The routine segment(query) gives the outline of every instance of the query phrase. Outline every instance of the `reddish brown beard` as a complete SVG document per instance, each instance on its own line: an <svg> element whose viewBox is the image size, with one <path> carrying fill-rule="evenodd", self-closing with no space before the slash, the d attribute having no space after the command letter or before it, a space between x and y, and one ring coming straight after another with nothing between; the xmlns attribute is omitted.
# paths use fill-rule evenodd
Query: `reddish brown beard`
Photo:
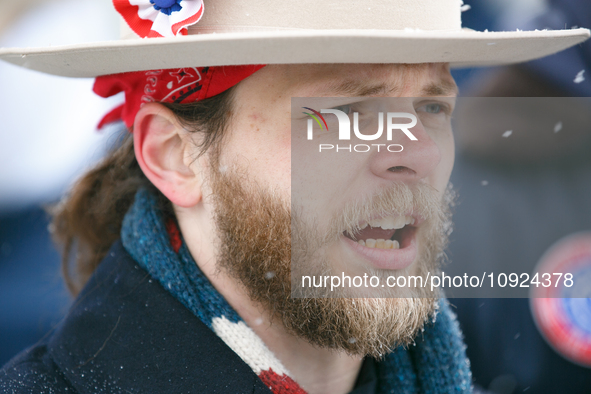
<svg viewBox="0 0 591 394"><path fill-rule="evenodd" d="M220 243L217 258L218 268L225 271L242 285L250 298L268 311L272 322L279 322L291 333L319 347L342 350L350 354L380 358L397 347L410 344L436 307L435 297L415 293L407 298L291 298L291 261L292 211L289 203L279 197L279 193L270 192L259 186L236 168L222 172L214 164L210 176L210 185L215 206L215 222ZM449 219L448 203L451 199L450 190L437 210L441 213L434 224L423 254L423 261L415 262L427 269L436 269L447 239L444 220Z"/></svg>

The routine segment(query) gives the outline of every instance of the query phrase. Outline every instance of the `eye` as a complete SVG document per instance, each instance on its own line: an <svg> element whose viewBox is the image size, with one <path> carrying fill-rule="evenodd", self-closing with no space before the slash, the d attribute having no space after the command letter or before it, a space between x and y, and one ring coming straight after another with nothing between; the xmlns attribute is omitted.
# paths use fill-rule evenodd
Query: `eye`
<svg viewBox="0 0 591 394"><path fill-rule="evenodd" d="M341 111L348 115L350 115L352 112L351 105L340 105L342 106L333 107L332 109Z"/></svg>
<svg viewBox="0 0 591 394"><path fill-rule="evenodd" d="M438 114L442 112L444 110L443 109L442 105L435 103L431 103L433 104L428 104L424 106L425 110L425 112L434 114Z"/></svg>
<svg viewBox="0 0 591 394"><path fill-rule="evenodd" d="M433 115L446 115L451 116L452 110L447 103L437 102L432 102L430 103L426 103L417 108L416 112L421 112Z"/></svg>

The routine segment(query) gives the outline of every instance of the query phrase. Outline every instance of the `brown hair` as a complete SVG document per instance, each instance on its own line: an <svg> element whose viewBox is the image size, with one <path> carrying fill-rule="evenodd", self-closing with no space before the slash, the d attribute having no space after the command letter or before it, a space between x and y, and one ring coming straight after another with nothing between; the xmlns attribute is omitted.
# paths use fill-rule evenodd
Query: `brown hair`
<svg viewBox="0 0 591 394"><path fill-rule="evenodd" d="M122 139L101 162L79 179L65 198L58 204L50 209L53 219L50 229L54 240L62 250L62 270L67 287L73 295L77 295L106 254L113 243L119 238L123 218L134 200L134 196L140 187L151 188L159 196L161 208L165 214L174 215L170 202L146 179L135 157L132 134L126 131ZM201 141L198 145L200 155L211 149L214 155L219 152L220 143L231 117L233 88L209 99L187 104L161 103L173 112L183 127L188 131L201 133Z"/></svg>

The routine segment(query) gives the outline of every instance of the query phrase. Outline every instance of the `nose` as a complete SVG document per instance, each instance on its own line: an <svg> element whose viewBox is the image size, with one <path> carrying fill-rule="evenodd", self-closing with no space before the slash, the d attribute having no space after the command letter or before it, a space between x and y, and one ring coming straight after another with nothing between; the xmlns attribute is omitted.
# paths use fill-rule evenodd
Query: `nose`
<svg viewBox="0 0 591 394"><path fill-rule="evenodd" d="M419 120L413 128L409 129L417 140L412 140L400 130L393 130L392 141L379 141L387 145L371 156L370 171L378 177L393 181L414 182L426 178L433 174L441 160L441 150ZM394 144L402 145L402 151L396 152L396 150L400 150L400 146L393 147L389 150L384 148Z"/></svg>

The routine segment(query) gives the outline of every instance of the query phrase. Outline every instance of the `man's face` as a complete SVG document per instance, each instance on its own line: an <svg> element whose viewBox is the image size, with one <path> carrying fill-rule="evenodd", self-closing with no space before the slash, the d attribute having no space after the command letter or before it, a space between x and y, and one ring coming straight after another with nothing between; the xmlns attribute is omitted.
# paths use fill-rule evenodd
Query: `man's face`
<svg viewBox="0 0 591 394"><path fill-rule="evenodd" d="M437 96L438 100L454 108L456 93L455 84L446 64L397 65L336 64L321 65L268 65L238 85L231 129L223 149L226 160L248 167L249 175L262 186L273 188L289 199L292 185L291 172L292 137L291 132L291 97L353 97L365 94L374 97L402 97L413 98L412 102L399 110L416 114L421 120L425 105L433 101L424 98ZM368 184L383 184L397 179L408 183L424 182L443 193L448 182L454 159L454 143L450 128L444 133L435 134L420 123L413 130L420 142L414 146L406 143L406 137L400 133L392 143L403 141L406 150L404 155L379 155L378 160L367 160L364 166L357 163L352 164L341 172L348 182L362 174ZM398 171L387 171L394 167L407 167ZM347 104L346 100L335 105Z"/></svg>
<svg viewBox="0 0 591 394"><path fill-rule="evenodd" d="M445 193L453 164L454 148L449 118L454 105L455 86L446 65L283 65L266 67L237 86L232 120L219 157L212 158L210 180L213 211L219 238L218 266L240 282L254 301L260 303L292 332L319 346L343 349L351 353L381 355L399 344L408 343L433 310L433 298L369 299L361 300L325 298L302 299L289 297L293 271L305 274L357 275L367 272L381 276L407 274L423 274L437 267L437 260L445 243L446 198ZM390 143L403 145L405 149L399 153L384 151L361 154L311 155L309 141L292 133L292 123L298 121L291 109L291 97L332 97L334 106L346 111L351 106L372 105L377 97L400 97L391 101L386 111L413 113L419 121L411 130L418 140L410 144L405 134L395 135ZM362 245L377 235L400 243L400 249L378 249ZM386 231L373 221L385 218L396 221L401 217L416 220L403 228ZM397 295L416 297L426 295L412 292ZM357 97L353 104L350 95Z"/></svg>

